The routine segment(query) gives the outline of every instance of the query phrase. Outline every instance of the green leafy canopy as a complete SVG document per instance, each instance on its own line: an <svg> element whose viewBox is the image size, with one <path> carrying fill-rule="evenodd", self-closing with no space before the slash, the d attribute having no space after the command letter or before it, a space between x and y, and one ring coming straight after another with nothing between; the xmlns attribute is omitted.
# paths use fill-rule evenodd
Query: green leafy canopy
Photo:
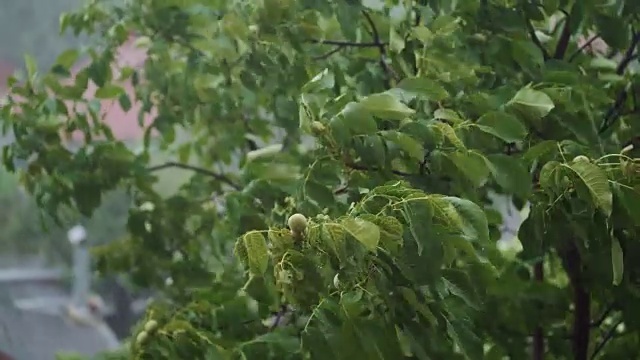
<svg viewBox="0 0 640 360"><path fill-rule="evenodd" d="M2 149L5 167L21 174L24 186L52 216L70 209L89 215L101 204L103 193L123 188L133 196L126 237L95 249L98 271L127 273L133 283L161 293L119 357L130 359L543 359L635 359L640 343L640 268L632 258L640 252L640 172L637 157L640 112L637 106L639 36L638 1L377 0L141 1L124 2L93 1L61 19L61 29L96 35L97 41L86 50L66 50L48 72L27 56L25 75L10 80L11 90L0 113L4 130L12 132L16 140ZM488 206L488 192L499 192L531 208L514 241L522 244L522 252L505 254L497 246L504 229L502 217ZM151 120L137 151L114 135L101 119L106 101ZM285 225L294 212L307 217L305 232L292 233ZM118 60L136 46L147 53L140 66ZM157 185L161 176L185 179L173 191ZM71 133L82 133L87 142L69 143ZM88 64L69 76L81 58ZM90 82L97 88L94 95L85 94Z"/></svg>

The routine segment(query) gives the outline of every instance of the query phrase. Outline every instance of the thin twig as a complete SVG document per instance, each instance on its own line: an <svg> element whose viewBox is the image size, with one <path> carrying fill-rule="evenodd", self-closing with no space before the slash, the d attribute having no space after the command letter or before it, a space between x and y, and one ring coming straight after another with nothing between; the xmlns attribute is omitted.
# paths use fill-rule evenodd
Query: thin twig
<svg viewBox="0 0 640 360"><path fill-rule="evenodd" d="M391 88L390 81L391 78L395 78L395 74L393 70L389 66L387 63L387 53L385 43L381 41L380 35L374 22L371 16L367 11L363 10L362 12L370 26L370 30L372 35L374 44L377 46L380 52L380 60L379 62L384 71L387 76L386 85L387 88Z"/></svg>
<svg viewBox="0 0 640 360"><path fill-rule="evenodd" d="M158 165L147 168L148 171L152 172L161 170L169 168L178 168L193 171L200 174L206 175L226 184L237 190L241 190L241 187L226 176L207 169L187 164L171 161Z"/></svg>
<svg viewBox="0 0 640 360"><path fill-rule="evenodd" d="M557 60L563 59L566 53L571 37L571 28L570 30L571 19L570 15L564 10L560 10L565 16L565 22L559 39L555 49L553 58Z"/></svg>
<svg viewBox="0 0 640 360"><path fill-rule="evenodd" d="M622 108L629 95L629 90L623 89L618 95L615 102L609 109L606 114L603 122L599 130L599 134L603 134L608 129L612 126L620 115L621 108ZM636 48L640 42L640 32L634 32L631 43L624 55L623 58L617 67L615 72L619 75L622 75L635 56L634 53Z"/></svg>
<svg viewBox="0 0 640 360"><path fill-rule="evenodd" d="M341 185L341 186L337 188L333 191L334 195L338 195L343 194L347 192L349 188L348 186L348 182L347 184Z"/></svg>
<svg viewBox="0 0 640 360"><path fill-rule="evenodd" d="M245 114L243 114L242 117L243 126L246 134L250 134L252 133L250 125L250 121L249 117ZM250 138L246 136L245 135L246 144L249 151L253 151L258 149L258 146L255 141Z"/></svg>
<svg viewBox="0 0 640 360"><path fill-rule="evenodd" d="M374 167L369 167L353 163L346 163L345 165L350 168L355 170L366 171L381 171L382 169ZM415 174L408 173L397 170L391 170L392 173L399 176L403 176L406 177L411 176L415 176Z"/></svg>
<svg viewBox="0 0 640 360"><path fill-rule="evenodd" d="M535 46L539 48L542 53L544 61L550 60L550 56L547 50L541 42L535 33L535 30L532 24L528 18L526 20L526 24L529 34L529 35Z"/></svg>
<svg viewBox="0 0 640 360"><path fill-rule="evenodd" d="M607 343L612 339L615 334L617 328L623 321L624 320L620 319L606 332L602 339L597 345L594 350L590 358L595 359L599 352L603 350Z"/></svg>
<svg viewBox="0 0 640 360"><path fill-rule="evenodd" d="M326 59L332 55L340 51L346 47L341 45L340 46L336 46L335 48L328 52L324 54L319 56L313 57L313 60L322 60Z"/></svg>
<svg viewBox="0 0 640 360"><path fill-rule="evenodd" d="M593 327L598 327L602 324L615 308L615 304L616 303L612 304L607 307L599 318L591 323L592 328Z"/></svg>
<svg viewBox="0 0 640 360"><path fill-rule="evenodd" d="M590 313L591 295L585 283L585 275L582 268L580 254L574 239L569 239L564 250L560 252L563 265L569 279L573 293L573 299L574 311L571 337L573 356L573 360L587 360L590 338L590 323L591 325Z"/></svg>
<svg viewBox="0 0 640 360"><path fill-rule="evenodd" d="M374 40L374 42L353 42L337 40L322 40L312 39L307 42L318 44L329 45L341 46L346 47L361 47L359 48L376 47L385 46L386 43Z"/></svg>
<svg viewBox="0 0 640 360"><path fill-rule="evenodd" d="M621 61L618 65L615 72L619 75L623 75L626 69L634 58L635 49L640 41L640 32L633 32L632 40L630 45L627 49Z"/></svg>
<svg viewBox="0 0 640 360"><path fill-rule="evenodd" d="M544 330L541 325L534 329L533 337L532 356L532 360L540 360L544 359L545 347L545 343ZM544 282L544 270L543 261L545 260L541 260L534 264L534 281L539 282ZM538 304L540 309L542 307Z"/></svg>
<svg viewBox="0 0 640 360"><path fill-rule="evenodd" d="M577 56L581 53L588 47L596 40L600 38L600 34L596 34L587 40L583 45L570 55L568 62L570 62L574 61Z"/></svg>

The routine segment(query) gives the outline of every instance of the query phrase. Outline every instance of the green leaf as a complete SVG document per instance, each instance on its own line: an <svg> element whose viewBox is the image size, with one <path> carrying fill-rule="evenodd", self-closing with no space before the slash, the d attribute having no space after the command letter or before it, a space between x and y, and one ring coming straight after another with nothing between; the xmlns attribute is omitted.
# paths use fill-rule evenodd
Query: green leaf
<svg viewBox="0 0 640 360"><path fill-rule="evenodd" d="M265 237L261 232L255 231L247 232L243 237L243 241L248 259L248 267L251 272L256 275L263 275L267 270L269 259L268 249Z"/></svg>
<svg viewBox="0 0 640 360"><path fill-rule="evenodd" d="M430 127L435 129L439 133L454 146L459 150L466 149L466 148L462 140L460 139L455 131L455 129L448 124L443 122L438 121L431 124L430 123Z"/></svg>
<svg viewBox="0 0 640 360"><path fill-rule="evenodd" d="M400 132L394 131L385 131L381 133L385 138L399 146L402 150L404 152L412 158L418 161L423 161L425 154L424 148L419 142L408 135Z"/></svg>
<svg viewBox="0 0 640 360"><path fill-rule="evenodd" d="M439 84L433 80L423 77L410 77L402 80L397 86L397 88L416 95L422 98L434 101L442 101L450 96L446 90Z"/></svg>
<svg viewBox="0 0 640 360"><path fill-rule="evenodd" d="M385 2L382 0L362 0L362 5L367 8L372 9L370 10L380 11L384 10L385 6Z"/></svg>
<svg viewBox="0 0 640 360"><path fill-rule="evenodd" d="M462 123L464 121L454 110L443 108L438 108L434 113L434 118L448 121L455 125L458 124Z"/></svg>
<svg viewBox="0 0 640 360"><path fill-rule="evenodd" d="M514 60L518 62L519 65L525 69L537 68L543 64L544 60L542 54L539 48L532 42L528 40L513 41L511 44L512 49L511 49Z"/></svg>
<svg viewBox="0 0 640 360"><path fill-rule="evenodd" d="M490 239L488 223L485 213L478 205L471 201L461 198L448 196L441 198L453 205L461 220L460 225L462 233L467 240L474 241L484 244L488 243Z"/></svg>
<svg viewBox="0 0 640 360"><path fill-rule="evenodd" d="M128 112L131 109L132 105L131 101L128 95L129 94L123 93L119 96L118 101L121 107L124 112Z"/></svg>
<svg viewBox="0 0 640 360"><path fill-rule="evenodd" d="M99 99L112 99L119 98L122 94L126 94L123 88L117 85L111 84L106 84L100 88L95 92L95 97Z"/></svg>
<svg viewBox="0 0 640 360"><path fill-rule="evenodd" d="M557 161L550 161L545 163L540 171L539 179L539 183L541 187L545 189L549 189L553 191L558 191L564 189L564 186L561 185L559 181L562 175L560 169L562 164Z"/></svg>
<svg viewBox="0 0 640 360"><path fill-rule="evenodd" d="M354 102L349 102L340 113L344 119L344 125L350 130L353 135L374 134L378 131L377 123L370 113L362 104Z"/></svg>
<svg viewBox="0 0 640 360"><path fill-rule="evenodd" d="M443 272L443 280L448 291L453 295L460 298L470 307L474 309L480 309L480 300L476 290L473 285L469 276L466 272L456 269L445 269Z"/></svg>
<svg viewBox="0 0 640 360"><path fill-rule="evenodd" d="M31 56L27 54L24 55L25 62L25 66L27 71L27 75L29 79L34 79L32 78L36 75L37 69L37 63L35 59Z"/></svg>
<svg viewBox="0 0 640 360"><path fill-rule="evenodd" d="M405 47L405 41L403 37L399 35L397 31L392 27L390 25L389 30L390 34L389 35L389 47L392 52L397 53L401 52Z"/></svg>
<svg viewBox="0 0 640 360"><path fill-rule="evenodd" d="M466 359L473 360L480 360L484 358L483 353L483 345L481 341L468 326L466 321L460 320L450 320L446 319L447 327L447 331L449 335L456 343L460 348Z"/></svg>
<svg viewBox="0 0 640 360"><path fill-rule="evenodd" d="M299 110L298 114L299 118L299 128L308 134L312 133L311 125L315 118L313 111L311 107L307 102L304 96L301 96L299 100Z"/></svg>
<svg viewBox="0 0 640 360"><path fill-rule="evenodd" d="M588 190L596 206L602 210L605 215L610 216L612 211L613 201L613 197L611 189L609 185L609 180L605 171L595 164L588 161L574 161L570 164L563 164L564 167L573 171Z"/></svg>
<svg viewBox="0 0 640 360"><path fill-rule="evenodd" d="M329 69L325 69L319 73L315 76L307 83L303 86L302 91L304 93L313 93L322 90L333 88L335 85L335 78L334 74L329 71Z"/></svg>
<svg viewBox="0 0 640 360"><path fill-rule="evenodd" d="M514 194L526 200L532 189L531 177L528 170L523 164L522 160L503 154L487 155L488 165L492 175L497 184L510 194Z"/></svg>
<svg viewBox="0 0 640 360"><path fill-rule="evenodd" d="M621 20L620 16L614 15L613 16L603 13L597 13L596 18L596 23L598 24L599 34L609 47L617 49L628 47L628 26L626 22Z"/></svg>
<svg viewBox="0 0 640 360"><path fill-rule="evenodd" d="M486 181L490 173L489 167L487 165L488 160L482 155L473 151L460 151L448 154L447 156L459 170L463 174L476 186L482 186Z"/></svg>
<svg viewBox="0 0 640 360"><path fill-rule="evenodd" d="M347 232L366 247L369 251L376 251L380 240L380 229L374 224L360 218L354 218L349 217L342 219L341 224Z"/></svg>
<svg viewBox="0 0 640 360"><path fill-rule="evenodd" d="M415 291L406 287L398 286L398 290L404 299L418 314L422 315L427 322L433 325L437 324L437 319L433 313L426 304L418 299Z"/></svg>
<svg viewBox="0 0 640 360"><path fill-rule="evenodd" d="M61 66L68 70L76 63L80 54L78 50L76 49L68 49L61 53L57 58L55 62L56 64Z"/></svg>
<svg viewBox="0 0 640 360"><path fill-rule="evenodd" d="M540 119L549 114L555 107L555 105L550 97L542 91L535 90L529 87L524 87L516 93L516 94L506 105L515 109L527 118Z"/></svg>
<svg viewBox="0 0 640 360"><path fill-rule="evenodd" d="M545 140L529 148L523 155L523 160L529 163L544 157L548 155L555 154L558 150L558 143L553 140Z"/></svg>
<svg viewBox="0 0 640 360"><path fill-rule="evenodd" d="M614 237L611 242L611 258L613 274L613 284L617 286L620 285L623 279L624 269L624 254L618 239Z"/></svg>
<svg viewBox="0 0 640 360"><path fill-rule="evenodd" d="M249 162L266 159L271 159L276 158L283 148L283 144L272 144L267 146L254 150L247 152L246 157L246 161Z"/></svg>
<svg viewBox="0 0 640 360"><path fill-rule="evenodd" d="M298 337L287 333L282 331L272 331L258 336L242 344L242 346L246 346L250 344L264 343L274 345L281 347L286 350L295 349L299 346L299 341Z"/></svg>
<svg viewBox="0 0 640 360"><path fill-rule="evenodd" d="M386 150L386 145L383 138L378 135L365 136L362 142L356 142L354 148L357 154L362 160L364 163L379 166L384 166L387 157Z"/></svg>
<svg viewBox="0 0 640 360"><path fill-rule="evenodd" d="M304 192L307 198L314 200L320 207L324 207L331 206L335 200L334 195L330 188L313 180L310 179L304 183Z"/></svg>
<svg viewBox="0 0 640 360"><path fill-rule="evenodd" d="M476 126L483 131L501 139L506 142L510 143L523 140L527 134L527 129L523 123L516 117L507 113L498 111L492 111L481 116L476 123Z"/></svg>
<svg viewBox="0 0 640 360"><path fill-rule="evenodd" d="M627 215L630 220L636 224L640 223L640 186L636 186L636 188L631 188L625 185L618 184L614 184L613 188L615 197L614 198L614 204L617 204Z"/></svg>
<svg viewBox="0 0 640 360"><path fill-rule="evenodd" d="M429 263L425 265L432 271L440 269L443 259L442 241L434 230L434 207L429 201L423 200L415 200L403 203L403 216L407 225L409 232L415 243L417 250L417 254L423 262L428 259ZM433 274L421 274L424 276L433 276ZM423 255L426 259L422 258Z"/></svg>
<svg viewBox="0 0 640 360"><path fill-rule="evenodd" d="M395 97L386 93L380 93L371 95L359 101L360 106L361 105L372 114L382 119L401 120L415 113L415 111L401 102Z"/></svg>
<svg viewBox="0 0 640 360"><path fill-rule="evenodd" d="M435 36L432 31L428 28L422 25L420 25L413 28L412 31L413 36L418 40L424 45L428 44L432 41Z"/></svg>

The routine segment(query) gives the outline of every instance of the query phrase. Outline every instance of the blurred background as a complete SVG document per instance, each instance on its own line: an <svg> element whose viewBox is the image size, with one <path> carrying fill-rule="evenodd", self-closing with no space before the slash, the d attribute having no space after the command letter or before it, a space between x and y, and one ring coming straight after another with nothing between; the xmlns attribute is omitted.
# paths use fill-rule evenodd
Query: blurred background
<svg viewBox="0 0 640 360"><path fill-rule="evenodd" d="M106 197L103 205L91 220L74 214L66 214L64 226L58 226L41 214L33 199L22 190L18 176L0 168L0 360L56 360L56 354L67 354L67 358L73 358L76 354L92 356L106 350L116 349L143 312L150 296L144 289L133 289L127 282L126 276L109 278L96 278L91 270L88 248L119 238L125 234L129 198L125 193L115 192ZM88 40L58 33L60 14L82 5L82 0L0 0L0 96L6 95L6 79L16 71L21 71L25 53L36 59L40 67L47 68L53 64L57 56L66 49L84 45ZM134 144L142 133L136 129L123 128L118 133ZM116 127L127 123L120 112L113 115ZM0 145L11 141L10 134L0 137ZM105 121L111 121L107 112Z"/></svg>

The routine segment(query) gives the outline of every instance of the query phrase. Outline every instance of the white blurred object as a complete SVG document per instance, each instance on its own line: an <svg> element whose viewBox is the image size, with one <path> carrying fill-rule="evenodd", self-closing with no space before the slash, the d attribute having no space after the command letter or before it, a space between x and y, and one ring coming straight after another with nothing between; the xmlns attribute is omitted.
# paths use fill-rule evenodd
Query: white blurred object
<svg viewBox="0 0 640 360"><path fill-rule="evenodd" d="M521 250L521 245L517 235L520 227L529 215L530 207L530 202L526 202L522 209L518 209L514 203L511 195L503 194L499 194L490 190L487 195L492 202L491 207L493 208L501 214L503 222L500 228L501 236L497 243L499 250L504 250L517 248L518 251Z"/></svg>
<svg viewBox="0 0 640 360"><path fill-rule="evenodd" d="M86 240L87 235L86 230L82 225L76 225L67 232L67 236L69 241L72 245L76 245L79 244L85 240Z"/></svg>
<svg viewBox="0 0 640 360"><path fill-rule="evenodd" d="M96 294L93 294L87 297L87 305L88 309L93 316L97 317L101 317L106 314L107 306L102 297Z"/></svg>
<svg viewBox="0 0 640 360"><path fill-rule="evenodd" d="M91 283L91 266L89 250L86 243L87 235L85 228L81 225L76 225L67 232L69 242L73 245L73 273L72 296L72 303L74 310L80 313L90 313L88 306L89 294Z"/></svg>

